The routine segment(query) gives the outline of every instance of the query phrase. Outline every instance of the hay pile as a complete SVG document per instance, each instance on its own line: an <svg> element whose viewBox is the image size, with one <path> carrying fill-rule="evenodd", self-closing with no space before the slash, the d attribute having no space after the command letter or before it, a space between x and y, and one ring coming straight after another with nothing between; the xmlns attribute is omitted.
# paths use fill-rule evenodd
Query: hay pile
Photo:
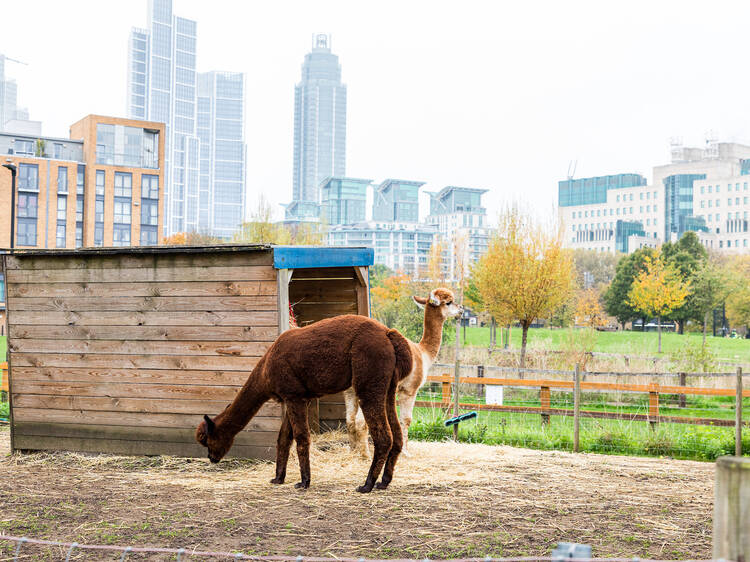
<svg viewBox="0 0 750 562"><path fill-rule="evenodd" d="M296 457L290 458L287 485L272 487L273 464L230 459L215 466L202 459L127 457L57 453L4 456L0 462L0 495L3 499L3 530L14 534L81 542L197 548L205 550L241 550L249 554L432 558L479 556L548 555L553 544L562 539L593 544L595 556L635 556L653 558L709 558L713 466L706 463L537 451L481 445L411 442L411 456L400 458L390 490L363 495L353 492L364 479L369 463L349 451L344 434L335 432L317 436L311 453L312 487L305 492L293 489L298 473ZM7 431L0 430L0 453L8 449Z"/></svg>

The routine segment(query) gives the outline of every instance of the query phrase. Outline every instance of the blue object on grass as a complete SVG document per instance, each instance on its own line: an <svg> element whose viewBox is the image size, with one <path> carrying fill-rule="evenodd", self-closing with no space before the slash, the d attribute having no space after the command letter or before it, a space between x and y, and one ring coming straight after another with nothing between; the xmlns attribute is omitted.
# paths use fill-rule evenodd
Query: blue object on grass
<svg viewBox="0 0 750 562"><path fill-rule="evenodd" d="M473 411L468 413L453 417L448 419L444 422L445 426L450 426L458 423L465 420L477 417L477 411Z"/></svg>

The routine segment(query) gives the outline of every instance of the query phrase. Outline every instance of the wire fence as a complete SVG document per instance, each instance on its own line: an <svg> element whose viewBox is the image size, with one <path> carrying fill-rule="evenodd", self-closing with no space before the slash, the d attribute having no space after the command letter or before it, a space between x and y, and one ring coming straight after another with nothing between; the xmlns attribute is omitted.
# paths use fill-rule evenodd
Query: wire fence
<svg viewBox="0 0 750 562"><path fill-rule="evenodd" d="M203 551L187 548L170 548L103 545L94 545L0 535L0 540L15 544L12 561L16 561L26 557L22 549L27 550L31 547L42 547L47 549L45 558L59 554L64 555L67 562L77 554L86 551L108 552L120 555L119 560L124 561L132 554L162 554L175 555L177 562L193 557L231 558L237 560L316 562L440 562L441 559L392 559L336 558L297 556L263 556L249 555L239 552L223 552ZM638 558L576 558L568 554L576 554L576 549L557 549L550 557L482 558L464 558L450 559L451 562L558 562L564 560L568 562L668 562Z"/></svg>
<svg viewBox="0 0 750 562"><path fill-rule="evenodd" d="M737 423L744 409L750 407L750 390L743 390L740 409L737 392L738 373L643 373L581 372L578 409L575 403L575 371L528 369L482 366L461 366L459 385L455 385L455 366L439 363L433 367L428 381L419 392L410 430L411 438L437 440L452 436L452 430L444 425L445 420L455 414L454 404L458 397L460 414L476 410L477 417L460 423L458 440L544 449L575 450L615 454L649 455L710 461L720 456L736 454L738 441L743 454L750 454L750 434L741 430L748 422Z"/></svg>

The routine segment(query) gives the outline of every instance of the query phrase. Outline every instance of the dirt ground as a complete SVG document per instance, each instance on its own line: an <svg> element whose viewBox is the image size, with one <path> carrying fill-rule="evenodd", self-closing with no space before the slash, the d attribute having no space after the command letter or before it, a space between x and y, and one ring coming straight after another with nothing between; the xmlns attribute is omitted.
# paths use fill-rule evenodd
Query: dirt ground
<svg viewBox="0 0 750 562"><path fill-rule="evenodd" d="M10 455L8 426L0 427L0 534L97 544L168 547L218 551L241 551L248 554L386 558L425 558L547 556L558 540L591 544L594 557L636 557L662 559L710 559L714 464L708 463L539 451L494 446L411 442L411 457L401 458L389 490L362 495L353 491L364 479L368 464L350 453L341 432L317 437L312 458L312 487L304 492L293 488L298 472L296 458L291 457L288 484L272 486L273 464L231 460L213 466L202 458L88 456L70 453ZM25 559L40 559L61 554L24 545ZM0 560L12 556L12 545L0 542ZM72 558L91 560L103 555L89 554ZM102 558L117 560L120 555L110 554Z"/></svg>

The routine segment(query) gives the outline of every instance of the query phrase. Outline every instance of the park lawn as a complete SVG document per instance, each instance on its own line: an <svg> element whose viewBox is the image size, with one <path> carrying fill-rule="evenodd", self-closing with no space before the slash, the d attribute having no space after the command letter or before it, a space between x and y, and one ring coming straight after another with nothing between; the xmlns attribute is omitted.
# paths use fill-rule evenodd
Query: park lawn
<svg viewBox="0 0 750 562"><path fill-rule="evenodd" d="M652 332L616 331L618 332L597 332L596 344L593 351L606 353L656 356L658 348L658 333ZM750 362L750 340L713 337L709 336L706 341L719 359L729 361ZM531 328L528 335L528 349L555 350L564 350L570 337L568 329ZM681 334L662 332L662 354L667 355L678 352L688 346L701 346L702 334L698 333ZM466 332L466 346L489 347L489 327L467 327ZM511 331L511 347L518 349L521 344L521 329L515 326ZM500 331L498 330L498 343L500 338ZM462 329L461 341L464 342Z"/></svg>
<svg viewBox="0 0 750 562"><path fill-rule="evenodd" d="M3 362L7 360L7 354L6 356L7 348L7 341L6 336L0 336L0 362Z"/></svg>

